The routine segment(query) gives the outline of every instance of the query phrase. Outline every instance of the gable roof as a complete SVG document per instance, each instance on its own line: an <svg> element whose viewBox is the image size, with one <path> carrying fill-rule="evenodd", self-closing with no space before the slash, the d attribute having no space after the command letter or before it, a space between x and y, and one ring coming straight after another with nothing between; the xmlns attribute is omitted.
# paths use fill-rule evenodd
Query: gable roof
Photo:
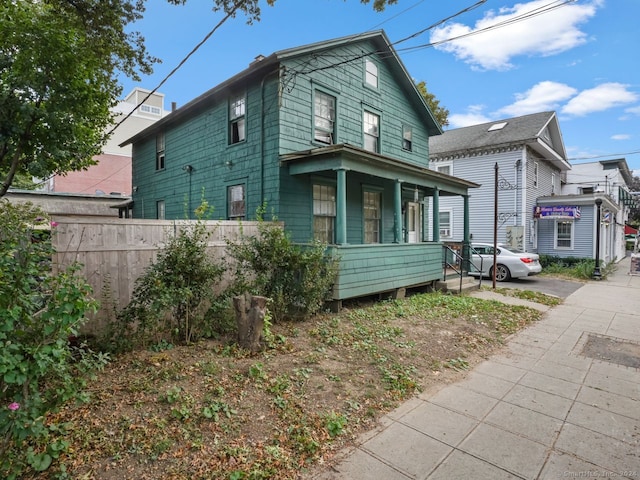
<svg viewBox="0 0 640 480"><path fill-rule="evenodd" d="M429 142L431 159L453 156L465 156L485 150L511 146L526 145L530 147L548 161L552 163L562 171L569 170L570 166L566 158L566 153L559 126L555 112L550 111L509 118L461 128L449 130L438 136L430 137ZM543 138L544 129L548 129L550 139Z"/></svg>
<svg viewBox="0 0 640 480"><path fill-rule="evenodd" d="M251 79L262 79L271 74L278 72L282 61L288 60L301 56L330 50L344 45L362 42L371 42L374 46L379 57L385 61L393 73L397 82L403 89L414 107L424 112L424 120L430 135L441 135L442 130L423 98L416 88L408 72L397 55L384 31L378 30L314 43L277 51L266 57L260 55L244 70L207 91L144 130L130 138L120 145L123 146L153 135L157 132L167 127L195 114L224 99L235 86L244 84Z"/></svg>

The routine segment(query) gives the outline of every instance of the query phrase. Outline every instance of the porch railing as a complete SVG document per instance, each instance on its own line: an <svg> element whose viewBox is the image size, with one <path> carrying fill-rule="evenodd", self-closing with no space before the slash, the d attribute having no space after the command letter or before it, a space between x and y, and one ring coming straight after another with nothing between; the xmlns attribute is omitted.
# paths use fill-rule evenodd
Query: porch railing
<svg viewBox="0 0 640 480"><path fill-rule="evenodd" d="M479 287L482 283L483 259L480 255L480 266L479 270L471 260L471 255L477 252L469 245L469 259L465 261L464 257L461 255L454 249L447 245L443 245L443 280L447 282L447 273L452 271L455 276L459 277L459 287L462 291L462 280L466 273L470 271L475 271L479 272ZM466 262L467 265L467 270L463 268Z"/></svg>

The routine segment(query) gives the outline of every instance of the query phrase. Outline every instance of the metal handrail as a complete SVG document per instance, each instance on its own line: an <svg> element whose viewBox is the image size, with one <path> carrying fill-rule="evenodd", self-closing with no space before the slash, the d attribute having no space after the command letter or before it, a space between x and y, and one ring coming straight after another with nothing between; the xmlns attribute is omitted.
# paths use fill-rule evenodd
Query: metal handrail
<svg viewBox="0 0 640 480"><path fill-rule="evenodd" d="M460 292L462 289L462 279L464 275L464 271L462 267L465 258L447 245L443 245L443 273L445 283L447 278L447 270L450 269L454 271L460 278ZM479 285L481 288L482 282L483 260L482 256L480 256L480 269L477 268L469 258L468 264L470 270L473 269L479 272ZM453 259L458 259L461 266L458 270L455 264L449 263L447 259L448 257L447 252L452 253ZM472 254L478 252L469 245L469 252L470 258Z"/></svg>

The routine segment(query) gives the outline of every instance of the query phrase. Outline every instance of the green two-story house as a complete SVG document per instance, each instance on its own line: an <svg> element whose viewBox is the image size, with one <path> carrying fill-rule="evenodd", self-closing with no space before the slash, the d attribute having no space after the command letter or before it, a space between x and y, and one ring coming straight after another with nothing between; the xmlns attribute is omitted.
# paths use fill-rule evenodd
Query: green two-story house
<svg viewBox="0 0 640 480"><path fill-rule="evenodd" d="M443 133L383 31L377 31L279 51L267 57L260 56L246 69L183 106L127 141L133 144L133 215L137 218L185 218L200 202L202 192L219 219L252 219L258 207L266 203L268 213L276 215L296 242L306 243L316 239L327 243L340 262L334 300L339 300L430 283L442 277L442 246L439 240L438 209L439 196L461 196L468 212L468 190L477 184L428 169L430 136Z"/></svg>

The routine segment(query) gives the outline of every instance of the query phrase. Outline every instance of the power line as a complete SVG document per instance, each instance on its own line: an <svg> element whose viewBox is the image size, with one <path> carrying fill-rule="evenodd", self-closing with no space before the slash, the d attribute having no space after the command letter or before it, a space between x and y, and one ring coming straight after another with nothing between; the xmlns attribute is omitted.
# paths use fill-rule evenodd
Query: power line
<svg viewBox="0 0 640 480"><path fill-rule="evenodd" d="M239 0L219 23L189 52L170 73L166 75L157 86L148 93L134 108L117 123L113 126L105 136L108 137L121 125L148 99L176 72L184 65L187 61L203 44L207 42L210 37L231 17L233 17L238 9L247 1L245 0Z"/></svg>

